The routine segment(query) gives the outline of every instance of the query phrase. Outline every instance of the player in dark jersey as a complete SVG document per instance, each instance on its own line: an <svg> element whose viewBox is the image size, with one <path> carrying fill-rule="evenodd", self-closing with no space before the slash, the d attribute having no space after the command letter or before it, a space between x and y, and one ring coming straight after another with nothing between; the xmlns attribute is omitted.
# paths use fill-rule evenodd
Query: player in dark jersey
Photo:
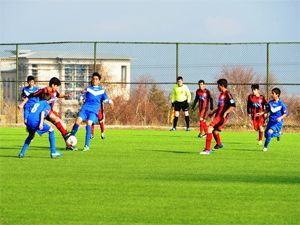
<svg viewBox="0 0 300 225"><path fill-rule="evenodd" d="M211 96L210 91L205 88L205 81L203 80L199 80L198 85L199 85L199 89L197 89L194 101L192 108L193 111L198 102L199 112L200 121L199 124L199 133L198 137L202 138L205 137L208 129L206 122L206 121L208 114L208 109L213 110L213 100Z"/></svg>
<svg viewBox="0 0 300 225"><path fill-rule="evenodd" d="M48 115L46 119L52 122L60 132L65 140L72 134L68 132L66 128L66 124L62 121L61 116L52 108L54 108L54 104L57 98L62 98L71 96L66 94L60 93L57 90L60 85L61 85L61 81L57 78L56 77L52 77L49 82L49 86L41 89L38 91L30 95L29 97L39 97L40 100L44 100L46 95L50 93L51 99L51 111ZM67 150L68 149L72 150L72 147L67 146Z"/></svg>
<svg viewBox="0 0 300 225"><path fill-rule="evenodd" d="M219 79L217 82L220 93L218 100L218 108L213 111L209 116L215 115L214 116L214 117L208 128L208 130L206 138L206 145L204 150L199 153L207 155L211 154L211 150L210 150L212 138L213 135L217 144L214 146L214 150L216 150L224 147L220 139L219 131L221 131L224 126L227 122L229 118L229 114L235 107L235 102L233 98L227 88L228 83L226 79Z"/></svg>
<svg viewBox="0 0 300 225"><path fill-rule="evenodd" d="M44 98L46 99L35 103L28 115L27 119L27 123L26 126L29 134L25 141L23 146L18 156L19 158L23 158L25 155L25 153L29 146L36 132L41 136L45 133L49 133L50 151L50 157L53 158L60 157L62 153L56 152L55 141L55 136L53 128L52 128L46 123L44 123L44 118L51 112L51 108L49 104L50 100L51 99L50 94L45 94Z"/></svg>
<svg viewBox="0 0 300 225"><path fill-rule="evenodd" d="M251 117L253 123L254 131L258 131L259 135L258 142L259 145L262 145L262 141L264 129L263 127L265 122L264 111L266 110L267 102L264 96L259 93L259 86L258 84L254 84L252 85L251 86L252 92L253 93L248 96L247 105L247 112Z"/></svg>

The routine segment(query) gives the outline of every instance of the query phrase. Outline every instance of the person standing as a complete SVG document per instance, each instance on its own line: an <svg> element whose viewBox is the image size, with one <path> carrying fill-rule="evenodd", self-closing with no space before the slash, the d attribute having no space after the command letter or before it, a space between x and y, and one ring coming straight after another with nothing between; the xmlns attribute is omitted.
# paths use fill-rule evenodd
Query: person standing
<svg viewBox="0 0 300 225"><path fill-rule="evenodd" d="M173 122L173 127L169 130L172 131L176 131L176 128L179 116L181 110L184 111L185 117L186 127L186 131L190 131L189 122L189 104L191 100L191 94L188 87L187 86L183 84L183 79L180 75L178 78L177 76L177 83L174 85L172 93L172 97L171 101L172 103L172 107L174 107L175 111L175 116Z"/></svg>
<svg viewBox="0 0 300 225"><path fill-rule="evenodd" d="M227 89L228 83L226 79L219 79L217 82L217 86L220 93L218 100L218 107L211 113L208 115L210 116L214 115L214 117L208 128L208 132L207 132L205 149L199 153L202 154L207 155L211 154L211 152L210 147L211 149L212 135L216 141L216 145L214 146L214 150L217 150L223 148L224 146L221 141L219 133L223 128L227 122L229 118L229 114L235 107L235 102L232 96L228 90Z"/></svg>
<svg viewBox="0 0 300 225"><path fill-rule="evenodd" d="M262 145L262 140L263 136L265 119L264 114L265 111L267 106L267 102L264 96L260 94L259 90L259 86L258 84L254 84L252 85L251 86L252 92L253 93L248 96L247 105L247 112L249 116L250 114L253 123L254 131L258 131L259 135L258 142L259 145Z"/></svg>
<svg viewBox="0 0 300 225"><path fill-rule="evenodd" d="M208 128L206 123L206 119L208 115L208 109L213 110L213 100L211 96L210 91L205 88L205 81L203 80L199 80L198 85L199 85L199 89L197 89L194 101L192 108L193 111L198 102L199 112L199 116L200 120L199 125L199 133L198 137L202 138L206 136Z"/></svg>

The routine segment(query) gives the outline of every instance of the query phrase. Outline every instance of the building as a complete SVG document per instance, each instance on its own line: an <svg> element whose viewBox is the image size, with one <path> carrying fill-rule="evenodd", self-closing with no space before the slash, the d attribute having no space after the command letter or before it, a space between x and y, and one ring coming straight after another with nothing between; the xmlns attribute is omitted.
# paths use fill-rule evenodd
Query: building
<svg viewBox="0 0 300 225"><path fill-rule="evenodd" d="M6 56L1 56L0 63L0 78L2 86L0 96L0 108L4 102L15 102L17 93L19 99L21 89L26 83L26 76L33 75L36 79L38 86L43 87L48 85L48 82L51 77L58 77L62 82L60 90L65 93L72 93L72 97L63 100L57 105L57 109L65 119L72 118L77 113L79 106L78 101L80 94L80 90L89 85L91 75L95 68L103 77L102 82L109 84L104 85L111 99L122 94L128 100L130 92L131 62L130 58L120 57L99 56L95 61L92 55L83 55L78 53L41 51L20 50L18 64L18 91L16 91L16 62L15 51L6 52ZM109 85L111 81L113 84Z"/></svg>

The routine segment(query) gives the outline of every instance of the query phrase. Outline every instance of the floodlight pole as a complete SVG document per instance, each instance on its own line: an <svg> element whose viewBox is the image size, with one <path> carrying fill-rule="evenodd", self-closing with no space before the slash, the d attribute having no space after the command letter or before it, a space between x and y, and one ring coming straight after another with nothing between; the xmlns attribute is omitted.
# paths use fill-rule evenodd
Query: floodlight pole
<svg viewBox="0 0 300 225"><path fill-rule="evenodd" d="M179 43L176 43L176 82L177 80L177 79L179 75Z"/></svg>
<svg viewBox="0 0 300 225"><path fill-rule="evenodd" d="M19 96L18 89L18 85L19 69L19 46L20 45L16 44L16 74L15 81L16 79L15 86L15 96L16 94L15 99L16 99L15 114L15 121L17 125L18 122L18 94Z"/></svg>
<svg viewBox="0 0 300 225"><path fill-rule="evenodd" d="M92 72L96 72L96 66L97 52L97 42L94 42L94 71Z"/></svg>
<svg viewBox="0 0 300 225"><path fill-rule="evenodd" d="M266 95L268 101L269 99L269 89L270 73L270 51L269 47L270 43L267 43L267 57L266 55L267 59L266 72L266 93L267 91Z"/></svg>

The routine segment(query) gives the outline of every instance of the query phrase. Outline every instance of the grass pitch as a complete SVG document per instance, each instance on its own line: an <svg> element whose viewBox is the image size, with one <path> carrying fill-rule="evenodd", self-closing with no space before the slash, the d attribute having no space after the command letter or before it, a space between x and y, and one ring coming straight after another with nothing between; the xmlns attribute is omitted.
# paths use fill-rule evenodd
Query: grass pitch
<svg viewBox="0 0 300 225"><path fill-rule="evenodd" d="M247 224L300 224L300 153L299 134L285 133L280 142L272 140L268 152L262 152L262 146L257 145L257 134L253 132L222 132L221 137L225 147L211 155L199 155L199 151L203 149L205 140L197 137L197 131L187 132L179 130L175 132L146 130L106 130L106 140L100 140L100 131L96 130L97 137L91 141L91 150L87 152L78 151L74 152L64 150L64 142L56 129L57 147L64 155L59 159L50 159L47 134L42 137L36 136L23 159L16 158L27 135L24 128L0 128L0 185L1 191L0 224L84 224L88 225L95 224ZM81 128L78 134L78 147L83 147L85 129Z"/></svg>

